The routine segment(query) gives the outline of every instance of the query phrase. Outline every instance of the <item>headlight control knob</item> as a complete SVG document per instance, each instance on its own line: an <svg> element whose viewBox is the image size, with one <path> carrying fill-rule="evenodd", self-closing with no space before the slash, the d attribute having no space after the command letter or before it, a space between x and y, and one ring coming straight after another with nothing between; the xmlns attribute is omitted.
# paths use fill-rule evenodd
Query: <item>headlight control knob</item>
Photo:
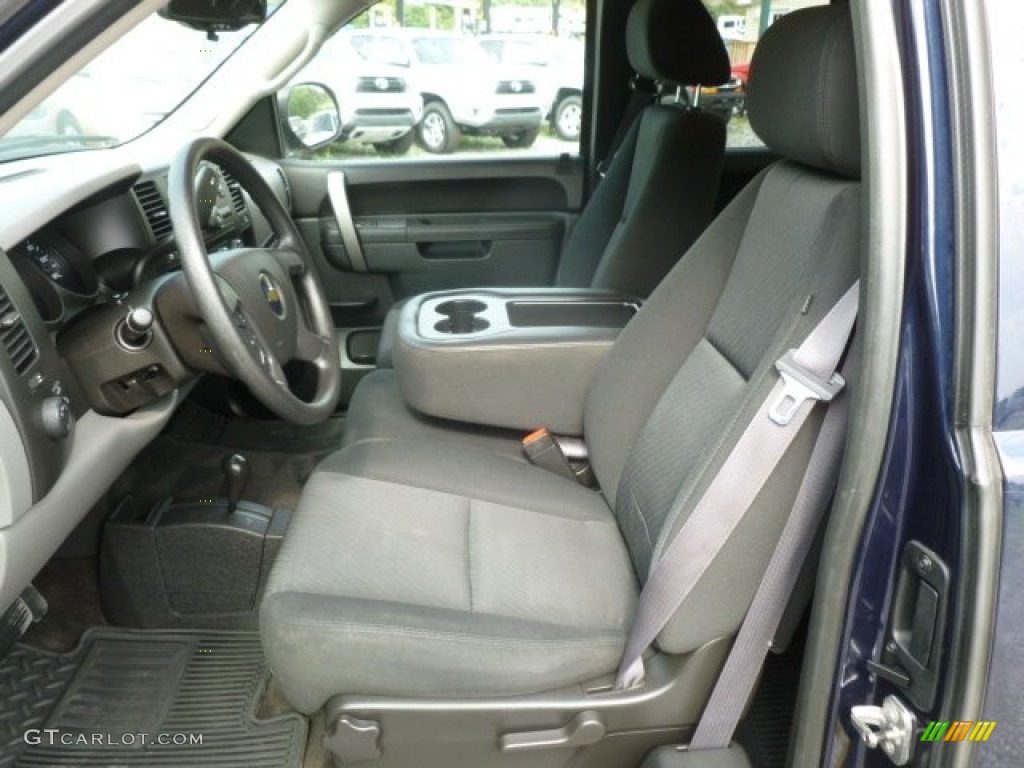
<svg viewBox="0 0 1024 768"><path fill-rule="evenodd" d="M69 399L65 396L51 396L42 401L41 408L41 421L44 432L52 440L64 439L70 435L73 425L73 417L71 412Z"/></svg>

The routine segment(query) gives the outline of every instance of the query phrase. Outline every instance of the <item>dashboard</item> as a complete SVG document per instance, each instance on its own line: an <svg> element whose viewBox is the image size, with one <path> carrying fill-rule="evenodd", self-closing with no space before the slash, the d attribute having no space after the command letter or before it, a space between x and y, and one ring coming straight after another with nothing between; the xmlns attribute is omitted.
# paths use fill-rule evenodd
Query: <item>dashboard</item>
<svg viewBox="0 0 1024 768"><path fill-rule="evenodd" d="M46 327L58 331L79 313L97 303L116 300L136 287L180 268L166 202L166 174L160 174L134 182L129 189L117 190L66 213L11 248L8 256L25 284ZM248 198L234 179L217 167L205 166L196 185L202 188L200 217L208 251L256 244Z"/></svg>
<svg viewBox="0 0 1024 768"><path fill-rule="evenodd" d="M169 324L190 310L167 205L167 168L115 164L100 152L0 166L0 208L9 214L0 221L0 607L9 604L134 457L163 428L199 373L156 322L142 343L133 344L131 315L142 308ZM208 252L267 244L273 236L269 224L240 185L219 167L206 164L197 173L197 215ZM251 158L278 198L290 211L290 196L282 169L268 160ZM162 292L172 282L179 288Z"/></svg>

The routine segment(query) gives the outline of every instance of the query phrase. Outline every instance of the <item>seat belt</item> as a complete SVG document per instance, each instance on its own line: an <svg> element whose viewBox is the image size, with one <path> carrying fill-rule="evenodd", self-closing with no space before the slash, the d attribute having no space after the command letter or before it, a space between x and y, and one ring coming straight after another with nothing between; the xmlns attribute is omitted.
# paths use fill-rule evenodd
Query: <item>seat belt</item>
<svg viewBox="0 0 1024 768"><path fill-rule="evenodd" d="M629 131L645 108L653 103L659 92L657 83L634 74L630 80L630 96L604 159L597 164L596 171L599 180L604 178L617 152Z"/></svg>
<svg viewBox="0 0 1024 768"><path fill-rule="evenodd" d="M642 590L616 682L617 688L630 688L644 681L643 653L652 644L722 549L803 426L817 402L830 403L846 384L837 370L857 316L859 283L854 284L816 326L800 346L786 353L776 364L780 378L751 421L684 524L664 550Z"/></svg>
<svg viewBox="0 0 1024 768"><path fill-rule="evenodd" d="M728 748L760 673L761 668L811 547L835 487L846 431L850 398L841 398L828 408L792 511L707 705L689 745L690 751Z"/></svg>

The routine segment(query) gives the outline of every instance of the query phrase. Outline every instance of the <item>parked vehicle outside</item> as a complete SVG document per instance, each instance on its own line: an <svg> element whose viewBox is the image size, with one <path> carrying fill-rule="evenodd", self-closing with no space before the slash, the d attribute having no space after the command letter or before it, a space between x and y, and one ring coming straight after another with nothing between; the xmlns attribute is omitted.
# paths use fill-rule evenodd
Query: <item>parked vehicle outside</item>
<svg viewBox="0 0 1024 768"><path fill-rule="evenodd" d="M716 86L701 87L699 95L696 99L696 103L706 110L718 114L728 122L733 115L745 115L745 104L746 80L749 64L732 66L730 80L723 84Z"/></svg>
<svg viewBox="0 0 1024 768"><path fill-rule="evenodd" d="M499 68L483 51L474 38L456 33L419 29L390 29L353 32L350 37L353 46L366 61L407 67L415 74L424 98L423 118L416 129L419 142L427 152L442 154L453 152L458 146L462 135L497 135L510 148L524 148L532 146L538 136L547 105L532 72L527 68Z"/></svg>
<svg viewBox="0 0 1024 768"><path fill-rule="evenodd" d="M554 132L564 141L578 141L580 137L582 112L582 94L584 82L584 47L583 42L543 35L509 34L492 34L479 37L480 45L502 67L530 67L535 70L538 86L545 97L548 110L545 116Z"/></svg>
<svg viewBox="0 0 1024 768"><path fill-rule="evenodd" d="M338 103L341 122L341 141L372 145L379 152L386 154L401 154L410 149L415 137L413 130L423 116L423 99L411 69L383 61L368 59L356 52L347 36L336 36L325 43L318 55L295 77L294 82L317 82L326 85L334 94ZM318 129L310 127L310 132L328 129L326 125Z"/></svg>
<svg viewBox="0 0 1024 768"><path fill-rule="evenodd" d="M100 111L90 108L111 83L103 75L84 72L75 76L53 96L40 104L7 135L13 137L40 136L94 137L97 143L105 138L120 140L143 133L157 123L165 114L153 97L166 84L158 80L135 78L130 81L127 88L123 79L117 81L124 95L121 108Z"/></svg>

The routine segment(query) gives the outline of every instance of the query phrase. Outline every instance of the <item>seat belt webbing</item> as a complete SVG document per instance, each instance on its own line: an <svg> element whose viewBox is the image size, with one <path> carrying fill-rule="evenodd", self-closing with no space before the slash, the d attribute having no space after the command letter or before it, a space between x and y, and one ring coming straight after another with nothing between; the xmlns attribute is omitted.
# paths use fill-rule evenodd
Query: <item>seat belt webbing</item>
<svg viewBox="0 0 1024 768"><path fill-rule="evenodd" d="M707 705L689 745L689 750L723 749L728 747L758 678L763 663L798 578L834 489L845 437L849 406L849 398L841 398L828 408L792 511Z"/></svg>
<svg viewBox="0 0 1024 768"><path fill-rule="evenodd" d="M648 85L648 81L641 81L638 75L630 81L630 96L604 159L596 167L598 179L603 179L611 165L617 152L629 131L645 108L653 103L657 93L657 86L652 83Z"/></svg>
<svg viewBox="0 0 1024 768"><path fill-rule="evenodd" d="M837 369L851 333L857 314L859 284L855 282L797 349L791 350L776 363L780 378L751 421L684 524L664 550L642 590L616 682L618 688L634 687L644 681L643 653L652 644L718 554L771 475L818 401L829 402L841 391L844 383Z"/></svg>

